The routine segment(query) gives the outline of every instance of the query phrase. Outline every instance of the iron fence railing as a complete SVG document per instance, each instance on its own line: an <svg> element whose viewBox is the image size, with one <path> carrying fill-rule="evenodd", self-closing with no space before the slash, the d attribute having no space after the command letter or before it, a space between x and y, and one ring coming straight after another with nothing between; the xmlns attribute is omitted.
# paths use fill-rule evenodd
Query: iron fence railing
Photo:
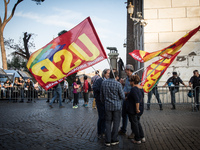
<svg viewBox="0 0 200 150"><path fill-rule="evenodd" d="M157 94L158 94L162 104L167 104L171 103L172 96L171 89L176 88L180 89L176 92L175 93L175 103L178 104L191 104L194 111L194 109L199 105L198 100L199 102L199 96L200 96L199 92L200 87L196 87L195 89L191 89L190 87L179 86L173 87L169 87L157 86L157 91L156 89L155 94L153 92L150 102L151 104L158 103L155 95ZM0 99L2 99L12 101L19 101L23 99L24 100L30 100L34 101L38 99L45 99L50 100L53 96L54 91L53 88L47 91L46 91L43 89L36 90L34 89L29 90L26 88L12 87L8 89L2 88L0 88ZM67 92L63 87L62 90L62 98L71 99L73 99L73 95L72 86L69 86L69 88ZM148 93L146 93L145 96L144 100L146 104L150 104L148 102ZM194 96L190 97L189 98L188 93L190 90L193 95ZM90 92L90 97L93 97L93 94L94 93ZM82 93L78 96L81 98L82 98Z"/></svg>

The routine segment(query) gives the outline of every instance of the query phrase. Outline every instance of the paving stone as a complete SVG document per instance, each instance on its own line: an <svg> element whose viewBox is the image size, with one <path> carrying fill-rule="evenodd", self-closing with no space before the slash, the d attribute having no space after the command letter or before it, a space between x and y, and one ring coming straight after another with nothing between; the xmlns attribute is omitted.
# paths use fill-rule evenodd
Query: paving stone
<svg viewBox="0 0 200 150"><path fill-rule="evenodd" d="M120 144L109 148L104 146L104 140L98 140L97 135L97 121L98 119L97 110L92 109L92 101L89 102L89 108L82 107L83 101L81 98L79 101L79 109L72 109L72 103L64 103L65 108L60 109L57 102L53 104L54 109L50 109L45 99L36 101L36 103L26 104L28 103L8 103L5 101L0 101L0 149L34 150L52 149L52 150L59 149L64 150L68 149L72 150L83 149L99 150L104 149L112 149L116 150L127 149L149 150L172 149L199 149L200 145L200 112L192 112L191 105L179 105L176 110L172 111L170 105L166 104L165 103L163 111L159 111L156 104L151 104L151 110L147 111L146 110L141 118L141 122L143 127L146 139L146 143L139 145L133 144L130 139L126 138L129 136L119 136ZM131 134L130 124L128 122L127 135Z"/></svg>

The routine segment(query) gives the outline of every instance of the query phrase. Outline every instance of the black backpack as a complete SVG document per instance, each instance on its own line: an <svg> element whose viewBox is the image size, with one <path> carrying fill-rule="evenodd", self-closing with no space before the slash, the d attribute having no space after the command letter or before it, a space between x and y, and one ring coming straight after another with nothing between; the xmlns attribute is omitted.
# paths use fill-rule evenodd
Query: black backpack
<svg viewBox="0 0 200 150"><path fill-rule="evenodd" d="M93 90L92 89L90 83L88 81L88 90L89 92Z"/></svg>

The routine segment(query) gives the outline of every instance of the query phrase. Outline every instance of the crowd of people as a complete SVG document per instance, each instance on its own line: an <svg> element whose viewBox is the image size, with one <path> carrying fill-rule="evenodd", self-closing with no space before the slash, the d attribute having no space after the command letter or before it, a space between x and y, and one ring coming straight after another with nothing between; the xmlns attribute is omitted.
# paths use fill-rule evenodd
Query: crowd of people
<svg viewBox="0 0 200 150"><path fill-rule="evenodd" d="M144 111L144 93L143 88L140 84L141 80L139 76L133 73L134 69L132 65L128 64L125 68L126 78L120 80L117 70L104 69L101 76L99 75L99 71L95 71L95 76L91 78L91 85L88 81L87 76L84 76L83 86L80 80L77 76L73 79L72 87L73 99L73 104L72 109L78 109L79 99L80 94L82 91L84 102L83 107L88 107L89 97L89 93L93 90L94 99L93 100L92 108L97 109L98 114L97 129L98 139L105 139L105 145L108 146L119 144L118 135L126 135L127 130L128 120L130 122L131 126L132 133L128 137L132 142L136 144L140 144L146 141L143 130L142 125L140 121L142 115ZM24 102L25 96L26 95L28 104L33 98L37 98L39 87L38 83L33 84L28 78L26 82L21 78L16 78L13 85L11 83L8 79L3 86L6 90L6 97L8 97L10 102L11 95L14 97L13 102L17 102L18 98L18 95L20 95L21 101L19 102ZM51 89L48 90L47 102L49 103L49 107L52 108L56 98L59 103L59 108L65 108L62 104L68 98L70 103L72 101L72 97L69 96L69 85L67 81L68 80L64 80L63 89L60 83ZM176 102L175 93L179 92L179 85L180 83L187 87L187 86L177 74L177 72L173 72L172 75L163 86L164 87L168 85L171 97L172 109L176 109ZM199 110L199 94L200 78L198 70L194 70L193 75L189 81L189 85L193 90L193 94L196 104L197 109ZM160 110L164 110L162 104L159 94L157 84L148 94L147 106L147 110L150 110L150 104L153 93L156 98L159 105ZM122 118L122 126L120 127L120 122Z"/></svg>

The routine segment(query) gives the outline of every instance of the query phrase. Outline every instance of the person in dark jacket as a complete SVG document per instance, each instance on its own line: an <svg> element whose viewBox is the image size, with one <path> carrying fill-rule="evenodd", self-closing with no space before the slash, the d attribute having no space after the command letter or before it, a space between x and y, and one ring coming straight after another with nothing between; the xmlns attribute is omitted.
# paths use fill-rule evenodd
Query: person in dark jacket
<svg viewBox="0 0 200 150"><path fill-rule="evenodd" d="M93 87L94 97L96 102L98 114L98 118L97 127L98 138L101 139L105 134L105 106L101 99L100 98L100 93L101 85L103 81L109 78L110 70L108 69L104 69L103 73L102 74L102 78L97 79L93 85Z"/></svg>
<svg viewBox="0 0 200 150"><path fill-rule="evenodd" d="M177 72L173 72L173 74L172 72L173 76L169 78L165 84L162 86L164 86L168 85L169 87L170 92L171 96L171 100L172 108L170 109L176 109L175 104L176 103L175 96L175 92L176 94L179 90L179 85L180 83L184 85L186 87L187 87L184 83L181 78L177 76Z"/></svg>
<svg viewBox="0 0 200 150"><path fill-rule="evenodd" d="M189 86L193 88L194 92L194 98L196 103L196 107L198 111L199 109L199 95L200 89L199 91L200 83L200 76L198 70L194 70L193 72L193 76L191 77L189 82Z"/></svg>
<svg viewBox="0 0 200 150"><path fill-rule="evenodd" d="M128 113L129 121L131 122L131 126L132 132L135 136L133 140L132 141L133 143L140 144L141 142L145 142L145 139L143 129L140 122L140 117L142 116L144 109L144 92L142 86L139 85L140 79L138 75L132 75L130 79L130 83L132 87L130 92L127 98L127 109L126 109Z"/></svg>
<svg viewBox="0 0 200 150"><path fill-rule="evenodd" d="M26 87L28 90L28 99L27 103L28 103L32 102L33 92L34 87L32 81L31 83L30 79L27 79L26 86Z"/></svg>

